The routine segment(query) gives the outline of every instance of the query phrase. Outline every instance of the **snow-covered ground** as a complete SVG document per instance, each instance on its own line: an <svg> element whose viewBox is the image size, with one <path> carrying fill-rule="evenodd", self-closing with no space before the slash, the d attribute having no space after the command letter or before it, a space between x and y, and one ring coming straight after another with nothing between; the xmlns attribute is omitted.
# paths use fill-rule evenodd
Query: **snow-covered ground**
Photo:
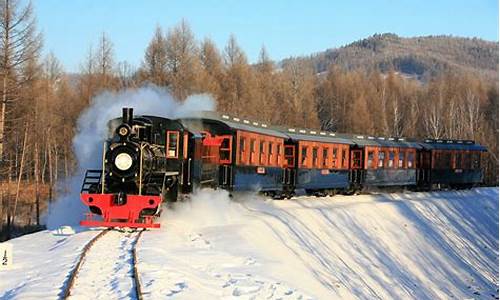
<svg viewBox="0 0 500 300"><path fill-rule="evenodd" d="M319 198L300 197L284 201L273 201L247 195L230 200L224 191L205 191L195 196L192 201L164 211L162 230L145 232L137 246L138 266L145 299L218 299L222 298L255 299L335 299L340 298L389 299L393 298L446 299L455 298L498 299L498 188L481 188L468 191L342 196ZM90 240L98 232L77 230L77 234L63 235L48 231L25 236L11 241L14 247L14 269L0 272L0 299L55 299L86 241ZM94 255L90 255L82 267L74 297L83 299L99 292L106 299L127 299L131 293L129 250L131 246L127 233L112 232L94 245Z"/></svg>

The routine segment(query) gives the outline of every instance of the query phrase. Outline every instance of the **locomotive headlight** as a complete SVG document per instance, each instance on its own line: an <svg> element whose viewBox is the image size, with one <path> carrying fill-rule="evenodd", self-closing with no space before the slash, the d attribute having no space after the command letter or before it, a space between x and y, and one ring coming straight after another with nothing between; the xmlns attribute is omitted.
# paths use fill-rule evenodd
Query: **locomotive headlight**
<svg viewBox="0 0 500 300"><path fill-rule="evenodd" d="M133 162L132 158L129 154L125 153L121 153L117 155L114 162L116 167L120 170L123 171L125 171L131 168Z"/></svg>

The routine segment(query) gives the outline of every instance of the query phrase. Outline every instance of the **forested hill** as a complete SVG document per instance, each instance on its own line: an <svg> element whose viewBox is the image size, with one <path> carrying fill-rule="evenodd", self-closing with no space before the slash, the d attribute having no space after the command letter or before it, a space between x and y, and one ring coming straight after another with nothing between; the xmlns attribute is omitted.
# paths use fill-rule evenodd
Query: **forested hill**
<svg viewBox="0 0 500 300"><path fill-rule="evenodd" d="M405 38L389 33L376 34L368 38L360 40L339 48L331 49L305 57L297 58L311 61L319 74L328 70L329 66L333 64L350 70L358 68L376 68L384 72L391 69L421 79L425 79L446 71L463 71L485 76L496 80L498 76L498 43L475 38L468 38L445 36L432 36ZM291 59L284 59L281 64L285 64Z"/></svg>

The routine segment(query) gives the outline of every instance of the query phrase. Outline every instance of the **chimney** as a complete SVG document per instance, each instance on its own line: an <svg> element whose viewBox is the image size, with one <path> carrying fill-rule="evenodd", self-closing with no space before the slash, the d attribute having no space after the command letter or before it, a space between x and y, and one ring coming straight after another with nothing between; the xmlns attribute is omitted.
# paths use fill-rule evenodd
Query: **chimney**
<svg viewBox="0 0 500 300"><path fill-rule="evenodd" d="M133 116L133 108L129 108L125 107L122 110L122 122L127 124L131 126L132 126Z"/></svg>

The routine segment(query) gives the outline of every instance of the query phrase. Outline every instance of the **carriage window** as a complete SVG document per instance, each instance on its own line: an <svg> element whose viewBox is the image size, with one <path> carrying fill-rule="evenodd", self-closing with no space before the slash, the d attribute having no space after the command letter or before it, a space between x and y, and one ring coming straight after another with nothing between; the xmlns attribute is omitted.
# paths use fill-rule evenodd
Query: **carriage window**
<svg viewBox="0 0 500 300"><path fill-rule="evenodd" d="M409 152L407 158L407 167L409 168L413 168L414 162L414 154L413 152Z"/></svg>
<svg viewBox="0 0 500 300"><path fill-rule="evenodd" d="M403 168L404 162L404 152L402 151L401 150L398 154L398 168Z"/></svg>
<svg viewBox="0 0 500 300"><path fill-rule="evenodd" d="M434 162L435 160L434 165L435 163L434 168L439 169L441 169L442 165L441 154L440 152L436 152L434 155Z"/></svg>
<svg viewBox="0 0 500 300"><path fill-rule="evenodd" d="M387 167L390 168L391 168L395 165L394 164L395 155L393 151L389 151L389 158L387 163Z"/></svg>
<svg viewBox="0 0 500 300"><path fill-rule="evenodd" d="M273 162L272 160L273 152L273 143L271 142L269 142L268 151L268 163L270 166Z"/></svg>
<svg viewBox="0 0 500 300"><path fill-rule="evenodd" d="M313 165L313 167L317 167L318 165L318 148L314 147L312 151Z"/></svg>
<svg viewBox="0 0 500 300"><path fill-rule="evenodd" d="M471 167L471 153L467 153L469 152L463 154L463 168L466 169L470 169Z"/></svg>
<svg viewBox="0 0 500 300"><path fill-rule="evenodd" d="M254 163L255 159L255 139L251 139L250 144L250 164Z"/></svg>
<svg viewBox="0 0 500 300"><path fill-rule="evenodd" d="M264 151L265 147L265 142L263 141L260 142L259 153L259 162L260 164L264 164L265 162L265 155Z"/></svg>
<svg viewBox="0 0 500 300"><path fill-rule="evenodd" d="M328 148L323 148L323 167L328 167L329 163L328 162L329 159L328 154Z"/></svg>
<svg viewBox="0 0 500 300"><path fill-rule="evenodd" d="M480 167L480 154L478 151L477 153L473 153L472 156L472 169L479 169Z"/></svg>
<svg viewBox="0 0 500 300"><path fill-rule="evenodd" d="M288 167L292 167L294 166L295 152L295 148L292 146L285 146L285 154L286 166Z"/></svg>
<svg viewBox="0 0 500 300"><path fill-rule="evenodd" d="M383 151L379 151L378 163L378 167L382 168L383 166L384 168L385 152Z"/></svg>
<svg viewBox="0 0 500 300"><path fill-rule="evenodd" d="M345 168L346 168L347 156L347 151L344 149L342 149L342 167Z"/></svg>
<svg viewBox="0 0 500 300"><path fill-rule="evenodd" d="M461 169L462 167L462 153L458 152L456 153L455 154L455 168L457 169Z"/></svg>
<svg viewBox="0 0 500 300"><path fill-rule="evenodd" d="M336 168L337 166L337 156L338 150L337 148L333 148L332 154L333 162L333 167Z"/></svg>
<svg viewBox="0 0 500 300"><path fill-rule="evenodd" d="M373 151L369 151L368 153L367 164L368 168L372 168L371 169L375 168L374 161L374 153Z"/></svg>
<svg viewBox="0 0 500 300"><path fill-rule="evenodd" d="M442 158L443 160L443 168L447 169L451 169L451 159L452 157L450 152L446 151L443 156Z"/></svg>
<svg viewBox="0 0 500 300"><path fill-rule="evenodd" d="M167 131L167 152L166 154L167 158L178 158L178 148L179 136L179 132L177 131Z"/></svg>
<svg viewBox="0 0 500 300"><path fill-rule="evenodd" d="M245 158L244 159L245 149L246 139L244 137L240 137L240 146L239 144L240 151L239 156L240 154L240 159L239 157L240 163L244 163L243 162Z"/></svg>
<svg viewBox="0 0 500 300"><path fill-rule="evenodd" d="M277 148L275 158L276 166L279 166L279 159L281 155L281 145L279 144L277 144Z"/></svg>
<svg viewBox="0 0 500 300"><path fill-rule="evenodd" d="M305 166L307 161L307 157L308 147L304 146L302 146L301 151L301 166L303 167Z"/></svg>

